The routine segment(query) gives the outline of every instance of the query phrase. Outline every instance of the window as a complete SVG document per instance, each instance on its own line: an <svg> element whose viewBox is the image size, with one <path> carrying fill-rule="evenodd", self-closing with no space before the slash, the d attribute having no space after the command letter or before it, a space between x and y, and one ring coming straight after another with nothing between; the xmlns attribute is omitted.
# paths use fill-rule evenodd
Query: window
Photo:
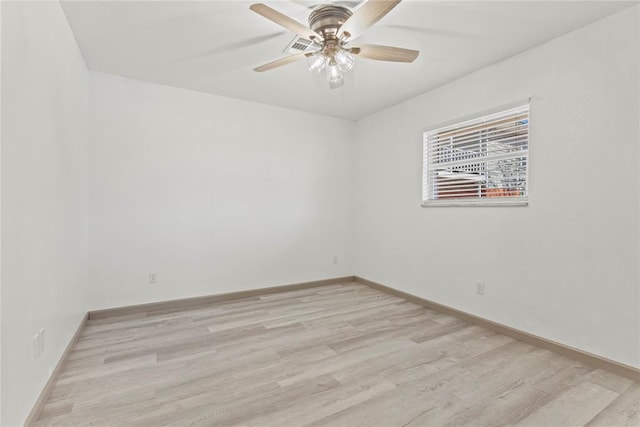
<svg viewBox="0 0 640 427"><path fill-rule="evenodd" d="M454 205L527 205L529 125L529 104L519 107L425 132L423 140L423 206Z"/></svg>

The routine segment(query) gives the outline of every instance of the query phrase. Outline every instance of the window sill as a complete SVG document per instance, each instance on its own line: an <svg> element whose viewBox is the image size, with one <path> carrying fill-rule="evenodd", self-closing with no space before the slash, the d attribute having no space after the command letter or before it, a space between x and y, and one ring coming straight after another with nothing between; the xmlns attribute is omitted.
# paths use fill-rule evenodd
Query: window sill
<svg viewBox="0 0 640 427"><path fill-rule="evenodd" d="M437 200L423 201L421 205L423 207L463 207L467 206L472 207L487 207L510 206L528 206L528 198L488 198L486 199L458 200Z"/></svg>

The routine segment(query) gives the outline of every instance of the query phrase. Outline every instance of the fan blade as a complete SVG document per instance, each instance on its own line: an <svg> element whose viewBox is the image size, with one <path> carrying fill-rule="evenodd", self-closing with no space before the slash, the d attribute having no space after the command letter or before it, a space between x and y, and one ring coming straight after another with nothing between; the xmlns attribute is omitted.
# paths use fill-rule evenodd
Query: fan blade
<svg viewBox="0 0 640 427"><path fill-rule="evenodd" d="M254 71L259 72L263 72L301 60L312 54L309 53L299 53L296 54L280 58L276 60L260 66L255 68L254 67Z"/></svg>
<svg viewBox="0 0 640 427"><path fill-rule="evenodd" d="M372 45L366 44L351 48L351 52L359 57L373 60L397 62L405 62L409 63L414 61L419 55L419 51L409 49L379 45Z"/></svg>
<svg viewBox="0 0 640 427"><path fill-rule="evenodd" d="M323 40L322 36L310 29L306 26L262 3L257 3L250 6L251 10L279 25L301 36L311 40Z"/></svg>
<svg viewBox="0 0 640 427"><path fill-rule="evenodd" d="M343 35L348 35L348 40L353 40L359 36L393 9L402 0L368 0L350 17L346 21L340 28L338 34L339 39Z"/></svg>

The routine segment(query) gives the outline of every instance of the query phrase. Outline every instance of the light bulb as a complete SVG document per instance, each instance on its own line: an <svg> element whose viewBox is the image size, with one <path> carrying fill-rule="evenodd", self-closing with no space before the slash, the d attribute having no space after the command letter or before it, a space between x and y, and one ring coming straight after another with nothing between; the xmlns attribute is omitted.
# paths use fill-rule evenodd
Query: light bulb
<svg viewBox="0 0 640 427"><path fill-rule="evenodd" d="M327 73L327 77L329 84L330 88L333 89L341 87L344 83L343 75L334 61L332 61L326 66Z"/></svg>
<svg viewBox="0 0 640 427"><path fill-rule="evenodd" d="M353 68L354 62L354 58L352 54L348 51L344 50L340 50L335 54L334 59L339 70L343 72L347 72Z"/></svg>
<svg viewBox="0 0 640 427"><path fill-rule="evenodd" d="M326 58L322 53L317 53L309 57L308 64L308 70L315 74L319 74L325 66Z"/></svg>

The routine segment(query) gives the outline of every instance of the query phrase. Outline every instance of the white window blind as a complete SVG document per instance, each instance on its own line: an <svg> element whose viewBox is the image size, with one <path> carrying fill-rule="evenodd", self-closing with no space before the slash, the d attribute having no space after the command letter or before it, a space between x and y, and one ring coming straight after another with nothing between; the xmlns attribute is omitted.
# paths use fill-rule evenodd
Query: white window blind
<svg viewBox="0 0 640 427"><path fill-rule="evenodd" d="M423 140L423 206L454 205L527 205L528 171L529 124L529 104L515 108L425 132Z"/></svg>

